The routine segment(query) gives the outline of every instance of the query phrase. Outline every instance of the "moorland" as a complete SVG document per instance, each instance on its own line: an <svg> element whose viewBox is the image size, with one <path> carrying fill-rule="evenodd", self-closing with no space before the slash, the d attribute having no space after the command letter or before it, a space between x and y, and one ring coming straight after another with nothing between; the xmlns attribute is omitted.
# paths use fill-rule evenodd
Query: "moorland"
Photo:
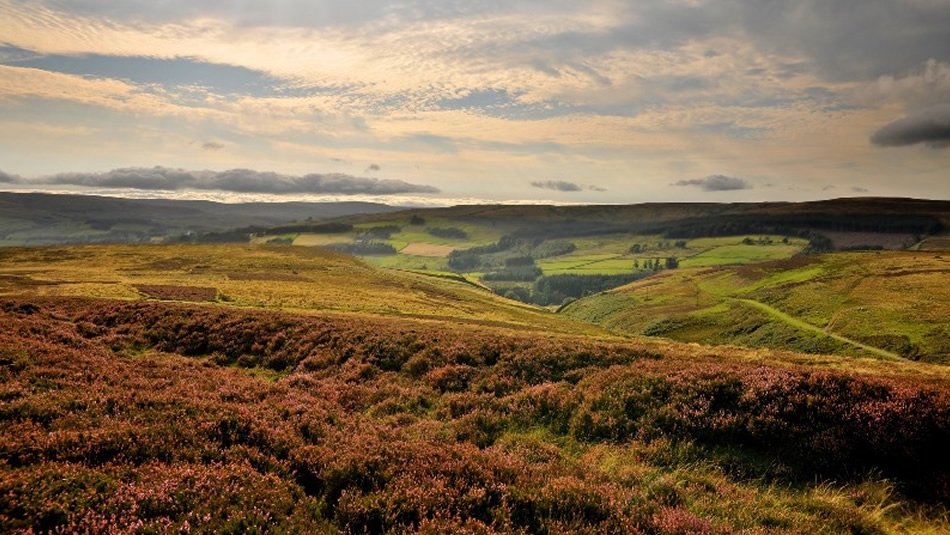
<svg viewBox="0 0 950 535"><path fill-rule="evenodd" d="M949 293L943 248L950 203L890 198L798 203L557 207L461 207L321 218L302 214L262 228L168 235L163 243L0 247L0 532L432 533L936 533L950 531L946 508L950 503L950 372L947 343Z"/></svg>

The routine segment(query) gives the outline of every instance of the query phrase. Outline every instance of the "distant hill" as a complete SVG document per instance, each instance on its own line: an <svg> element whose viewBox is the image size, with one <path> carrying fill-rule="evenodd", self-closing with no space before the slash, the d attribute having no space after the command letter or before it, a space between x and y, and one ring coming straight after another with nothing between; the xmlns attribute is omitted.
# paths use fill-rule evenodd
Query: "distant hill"
<svg viewBox="0 0 950 535"><path fill-rule="evenodd" d="M547 240L623 234L660 237L671 240L710 237L767 234L806 238L812 241L811 250L843 250L863 248L904 249L917 245L929 237L944 235L950 227L950 201L897 198L843 198L809 202L713 203L652 203L625 205L580 205L576 206L522 205L482 205L427 209L410 209L393 213L360 214L338 218L338 222L356 226L391 225L414 220L466 225L472 230L480 228L486 233L518 239ZM272 233L301 232L298 225L271 228Z"/></svg>
<svg viewBox="0 0 950 535"><path fill-rule="evenodd" d="M296 220L335 218L348 215L390 212L401 209L381 204L361 202L315 203L301 202L228 204L205 201L153 199L128 199L85 195L0 192L0 245L46 245L88 243L129 243L161 240L173 236L214 232L225 232L246 227L265 227Z"/></svg>

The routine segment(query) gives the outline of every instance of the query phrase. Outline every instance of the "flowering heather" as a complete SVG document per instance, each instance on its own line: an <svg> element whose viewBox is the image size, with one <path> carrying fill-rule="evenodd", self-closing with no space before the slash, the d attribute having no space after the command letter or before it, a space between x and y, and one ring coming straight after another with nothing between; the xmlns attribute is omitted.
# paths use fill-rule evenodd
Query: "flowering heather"
<svg viewBox="0 0 950 535"><path fill-rule="evenodd" d="M586 337L514 332L500 328L392 318L299 315L180 303L37 298L0 302L0 532L181 533L719 533L880 532L950 503L950 389L943 382L748 362L684 349L664 354L641 342L600 341Z"/></svg>

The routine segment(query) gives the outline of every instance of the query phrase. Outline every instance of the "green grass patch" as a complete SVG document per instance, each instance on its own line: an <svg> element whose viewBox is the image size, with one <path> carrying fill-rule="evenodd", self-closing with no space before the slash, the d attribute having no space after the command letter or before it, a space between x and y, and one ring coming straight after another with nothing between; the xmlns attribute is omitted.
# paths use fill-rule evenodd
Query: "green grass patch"
<svg viewBox="0 0 950 535"><path fill-rule="evenodd" d="M743 265L784 259L788 258L801 251L802 247L797 245L774 244L770 245L749 245L739 244L737 245L720 245L681 260L681 267L704 267L738 265Z"/></svg>

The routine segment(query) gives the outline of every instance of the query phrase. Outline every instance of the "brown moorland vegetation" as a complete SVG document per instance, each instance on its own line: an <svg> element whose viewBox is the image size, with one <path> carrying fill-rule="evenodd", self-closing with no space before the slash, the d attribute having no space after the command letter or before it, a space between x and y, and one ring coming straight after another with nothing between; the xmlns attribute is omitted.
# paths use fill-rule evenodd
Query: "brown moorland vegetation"
<svg viewBox="0 0 950 535"><path fill-rule="evenodd" d="M309 315L194 304L32 296L0 301L0 531L138 533L172 532L521 533L877 533L949 527L934 511L950 502L950 382L921 364L905 364L908 373L875 374L808 367L726 347L720 350L655 341L601 341L591 337L518 332L507 328L369 316Z"/></svg>

